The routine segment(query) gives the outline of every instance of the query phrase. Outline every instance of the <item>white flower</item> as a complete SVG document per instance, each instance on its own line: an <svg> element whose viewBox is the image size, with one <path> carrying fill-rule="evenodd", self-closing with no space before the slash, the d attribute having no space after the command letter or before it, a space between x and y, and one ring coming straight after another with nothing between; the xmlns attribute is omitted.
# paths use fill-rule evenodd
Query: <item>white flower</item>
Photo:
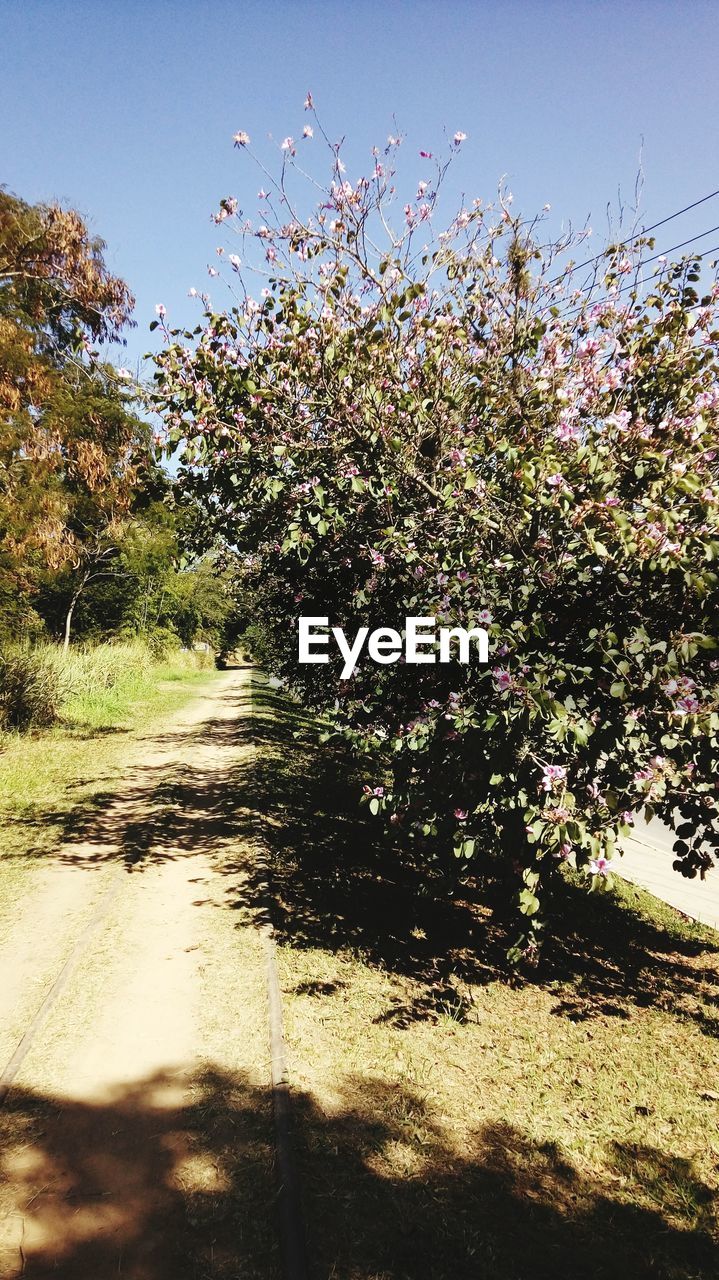
<svg viewBox="0 0 719 1280"><path fill-rule="evenodd" d="M233 142L236 147L244 147L250 145L250 137L246 132L242 130L233 135Z"/></svg>
<svg viewBox="0 0 719 1280"><path fill-rule="evenodd" d="M229 254L229 261L232 266L234 270L239 270L241 264L241 260L239 256L235 254Z"/></svg>
<svg viewBox="0 0 719 1280"><path fill-rule="evenodd" d="M164 319L166 315L166 308L164 304L160 303L155 305L155 313L160 319Z"/></svg>
<svg viewBox="0 0 719 1280"><path fill-rule="evenodd" d="M313 128L309 125L305 125L303 129L303 138L313 138Z"/></svg>
<svg viewBox="0 0 719 1280"><path fill-rule="evenodd" d="M461 131L457 131L454 135L453 140L454 145L458 146L467 139L467 134Z"/></svg>

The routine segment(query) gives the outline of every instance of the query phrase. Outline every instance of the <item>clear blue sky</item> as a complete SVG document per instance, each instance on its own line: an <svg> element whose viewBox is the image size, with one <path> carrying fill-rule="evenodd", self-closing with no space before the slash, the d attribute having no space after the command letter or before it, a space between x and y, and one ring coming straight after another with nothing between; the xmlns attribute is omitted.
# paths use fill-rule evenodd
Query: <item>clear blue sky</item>
<svg viewBox="0 0 719 1280"><path fill-rule="evenodd" d="M118 362L133 365L154 340L147 330L156 302L164 301L173 320L184 323L198 316L186 290L209 288L206 269L221 238L208 219L222 196L235 194L248 214L254 214L258 179L231 140L234 131L245 128L256 142L302 132L304 95L310 89L330 135L348 137L349 177L366 171L370 145L384 142L395 117L408 136L404 158L411 176L423 176L416 151L441 144L443 126L469 134L453 182L470 194L491 198L501 175L507 173L517 208L532 214L550 201L554 218L582 223L589 214L599 241L606 226L605 210L620 188L630 200L643 138L645 224L719 186L719 4L714 0L515 0L433 0L348 0L332 2L207 0L2 0L0 7L0 181L29 201L59 199L78 207L108 244L108 264L127 280L137 298L137 326ZM719 198L659 233L658 250L719 223ZM719 232L703 242L707 248L719 245Z"/></svg>

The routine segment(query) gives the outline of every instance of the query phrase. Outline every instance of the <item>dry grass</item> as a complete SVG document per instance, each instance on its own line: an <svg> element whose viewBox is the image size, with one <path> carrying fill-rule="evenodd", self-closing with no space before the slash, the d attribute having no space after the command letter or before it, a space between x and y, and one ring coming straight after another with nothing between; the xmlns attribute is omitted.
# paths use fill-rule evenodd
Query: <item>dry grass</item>
<svg viewBox="0 0 719 1280"><path fill-rule="evenodd" d="M719 938L633 887L621 885L613 896L588 898L570 884L558 905L560 938L534 973L518 981L502 962L508 939L472 886L448 903L375 844L376 829L360 821L353 796L337 788L345 767L314 746L307 718L265 688L258 689L258 726L264 741L258 808L269 808L268 837L274 851L275 907L309 1232L316 1276L346 1280L425 1280L545 1277L710 1277L718 1269L716 1198L719 1187Z"/></svg>

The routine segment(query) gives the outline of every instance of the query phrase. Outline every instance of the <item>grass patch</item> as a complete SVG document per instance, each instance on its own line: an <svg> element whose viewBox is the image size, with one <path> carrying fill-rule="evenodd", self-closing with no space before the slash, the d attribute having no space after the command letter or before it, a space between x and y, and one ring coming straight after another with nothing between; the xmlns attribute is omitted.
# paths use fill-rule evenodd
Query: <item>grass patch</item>
<svg viewBox="0 0 719 1280"><path fill-rule="evenodd" d="M264 685L257 689L256 731L261 745L254 804L264 814L273 872L274 911L295 1099L296 1133L315 1277L366 1280L582 1278L603 1280L623 1274L673 1280L714 1276L719 1260L716 1208L719 1185L719 938L638 889L621 883L608 895L588 895L568 881L557 898L557 935L530 976L519 977L506 967L507 933L474 884L448 899L422 870L405 865L357 807L345 760L316 745L309 716Z"/></svg>

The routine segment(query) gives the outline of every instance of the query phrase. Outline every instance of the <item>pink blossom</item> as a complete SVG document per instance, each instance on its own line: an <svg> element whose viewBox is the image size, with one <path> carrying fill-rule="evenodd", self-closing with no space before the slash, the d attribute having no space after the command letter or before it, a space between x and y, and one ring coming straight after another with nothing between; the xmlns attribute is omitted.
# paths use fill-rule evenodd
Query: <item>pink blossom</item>
<svg viewBox="0 0 719 1280"><path fill-rule="evenodd" d="M608 416L605 421L606 426L614 428L623 431L627 429L631 422L631 413L626 409L622 409L616 413Z"/></svg>
<svg viewBox="0 0 719 1280"><path fill-rule="evenodd" d="M582 357L587 357L594 354L599 350L600 344L597 338L587 337L578 344L578 354Z"/></svg>
<svg viewBox="0 0 719 1280"><path fill-rule="evenodd" d="M541 787L546 792L550 792L554 787L556 783L566 780L566 769L562 766L550 764L543 767L543 773Z"/></svg>
<svg viewBox="0 0 719 1280"><path fill-rule="evenodd" d="M155 313L161 320L165 318L166 314L166 308L164 304L160 303L155 305Z"/></svg>
<svg viewBox="0 0 719 1280"><path fill-rule="evenodd" d="M468 138L465 132L458 131L454 134L453 141L454 145L458 146Z"/></svg>
<svg viewBox="0 0 719 1280"><path fill-rule="evenodd" d="M610 862L605 856L600 856L589 862L589 869L592 874L599 875L605 877L609 874L611 869Z"/></svg>
<svg viewBox="0 0 719 1280"><path fill-rule="evenodd" d="M468 811L459 807L454 810L454 816L457 820L461 822L466 821L468 815Z"/></svg>
<svg viewBox="0 0 719 1280"><path fill-rule="evenodd" d="M309 125L305 125L303 129L303 138L313 138L313 128Z"/></svg>
<svg viewBox="0 0 719 1280"><path fill-rule="evenodd" d="M291 136L287 136L281 143L281 150L290 151L294 148L294 141Z"/></svg>
<svg viewBox="0 0 719 1280"><path fill-rule="evenodd" d="M555 432L556 436L561 442L566 443L570 441L575 441L580 438L580 431L577 425L569 422L565 419L560 419Z"/></svg>
<svg viewBox="0 0 719 1280"><path fill-rule="evenodd" d="M678 700L675 706L677 711L685 715L698 713L700 706L698 699L693 694L687 694Z"/></svg>
<svg viewBox="0 0 719 1280"><path fill-rule="evenodd" d="M564 477L559 473L555 473L548 476L545 483L551 487L558 487L564 484Z"/></svg>
<svg viewBox="0 0 719 1280"><path fill-rule="evenodd" d="M495 668L492 673L498 687L501 692L509 690L513 684L513 678L508 670L501 668Z"/></svg>
<svg viewBox="0 0 719 1280"><path fill-rule="evenodd" d="M236 147L247 147L250 143L250 137L246 132L241 130L233 135L233 142Z"/></svg>

